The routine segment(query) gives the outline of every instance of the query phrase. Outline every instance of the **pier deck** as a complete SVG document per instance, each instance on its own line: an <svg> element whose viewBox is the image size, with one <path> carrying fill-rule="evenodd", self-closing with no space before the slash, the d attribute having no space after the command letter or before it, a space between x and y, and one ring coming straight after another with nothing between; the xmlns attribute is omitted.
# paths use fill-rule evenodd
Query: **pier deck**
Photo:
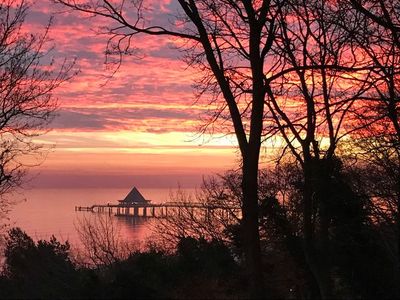
<svg viewBox="0 0 400 300"><path fill-rule="evenodd" d="M100 212L98 213L106 212L112 214L113 212L117 216L147 217L162 218L168 217L168 211L170 210L176 211L179 215L183 209L198 210L204 210L206 214L213 210L221 209L224 210L240 210L240 207L236 206L232 206L220 205L216 204L214 205L192 202L166 202L162 203L140 203L132 204L134 203L124 204L95 204L91 206L76 206L74 211L83 211Z"/></svg>

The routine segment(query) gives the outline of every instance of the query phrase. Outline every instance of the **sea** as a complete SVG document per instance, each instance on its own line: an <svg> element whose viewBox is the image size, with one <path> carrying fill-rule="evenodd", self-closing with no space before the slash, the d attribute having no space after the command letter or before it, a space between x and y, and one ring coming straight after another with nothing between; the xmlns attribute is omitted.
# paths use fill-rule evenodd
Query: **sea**
<svg viewBox="0 0 400 300"><path fill-rule="evenodd" d="M27 190L15 197L17 202L9 213L6 222L9 227L19 227L23 230L35 240L48 239L53 235L59 240L63 242L68 241L73 245L80 245L80 237L77 228L86 219L94 218L96 213L89 212L75 211L75 206L90 206L94 204L99 204L116 203L127 195L131 188L101 188L35 189ZM152 232L152 227L154 220L133 220L133 218L124 218L112 216L119 233L124 240L131 242L143 243L147 239L151 238ZM154 203L159 203L168 201L173 194L176 193L177 189L161 188L138 188L143 196ZM194 193L196 189L182 189L187 193Z"/></svg>

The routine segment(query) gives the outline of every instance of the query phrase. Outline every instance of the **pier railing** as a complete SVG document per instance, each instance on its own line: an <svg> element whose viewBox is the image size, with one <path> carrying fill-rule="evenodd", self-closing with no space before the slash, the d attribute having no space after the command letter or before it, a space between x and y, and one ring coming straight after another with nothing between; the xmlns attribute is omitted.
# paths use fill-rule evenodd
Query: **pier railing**
<svg viewBox="0 0 400 300"><path fill-rule="evenodd" d="M220 204L217 203L213 204L207 204L195 202L165 202L163 203L141 203L119 204L97 204L90 206L76 206L74 211L88 211L93 212L114 214L117 216L148 217L159 218L164 218L168 217L169 213L173 211L180 214L182 210L203 210L207 214L214 210L230 210L239 211L241 207L237 206Z"/></svg>

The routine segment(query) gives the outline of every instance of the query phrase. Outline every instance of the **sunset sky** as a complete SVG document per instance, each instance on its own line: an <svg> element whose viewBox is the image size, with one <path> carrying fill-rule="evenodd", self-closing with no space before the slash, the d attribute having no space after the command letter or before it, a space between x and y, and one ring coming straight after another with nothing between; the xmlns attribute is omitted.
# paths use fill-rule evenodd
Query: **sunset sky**
<svg viewBox="0 0 400 300"><path fill-rule="evenodd" d="M108 82L105 76L112 74L104 65L105 57L104 53L107 37L96 34L93 30L97 27L100 20L92 19L77 13L59 13L63 8L49 4L49 0L38 0L29 12L26 25L32 33L42 32L51 15L56 13L50 33L50 37L56 48L52 53L56 59L77 59L77 66L80 70L78 75L55 92L59 102L58 116L52 123L50 132L39 138L39 141L54 146L44 163L34 170L39 174L32 183L36 187L122 187L135 185L142 187L175 187L180 183L183 187L191 187L199 184L203 175L219 172L239 166L234 137L219 137L199 136L197 128L201 123L200 118L208 108L195 102L195 98L192 86L197 74L179 59L181 54L173 47L179 42L166 38L151 38L140 35L136 41L139 57L125 57L121 68ZM168 12L172 13L174 9L168 0L155 2L155 17L164 22Z"/></svg>

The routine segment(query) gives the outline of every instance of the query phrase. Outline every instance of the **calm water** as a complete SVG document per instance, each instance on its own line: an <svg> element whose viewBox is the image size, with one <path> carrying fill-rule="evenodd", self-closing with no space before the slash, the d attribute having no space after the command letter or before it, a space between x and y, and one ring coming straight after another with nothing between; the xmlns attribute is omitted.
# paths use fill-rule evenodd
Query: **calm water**
<svg viewBox="0 0 400 300"><path fill-rule="evenodd" d="M21 202L15 206L13 210L10 214L10 225L20 227L35 239L47 239L53 234L62 241L68 240L74 244L79 244L79 238L76 227L80 219L87 217L93 217L93 213L87 212L74 212L74 206L88 206L95 204L117 203L117 200L122 199L128 194L131 188L117 189L112 189L90 188L88 189L36 189L25 192L26 201ZM135 222L131 219L119 218L114 218L122 236L129 241L144 241L151 233L149 222ZM145 198L157 202L168 201L171 189L144 189L139 189ZM195 190L185 190L191 192Z"/></svg>

